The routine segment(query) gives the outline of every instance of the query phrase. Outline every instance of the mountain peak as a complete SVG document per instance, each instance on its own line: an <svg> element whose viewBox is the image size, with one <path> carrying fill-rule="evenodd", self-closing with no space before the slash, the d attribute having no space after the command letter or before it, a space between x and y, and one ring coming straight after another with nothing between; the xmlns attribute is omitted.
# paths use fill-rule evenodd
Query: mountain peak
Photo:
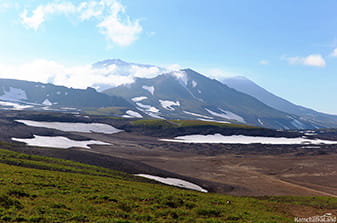
<svg viewBox="0 0 337 223"><path fill-rule="evenodd" d="M155 67L157 66L145 64L131 63L125 61L117 58L115 59L108 59L100 61L97 62L92 65L93 68L103 68L111 65L115 65L119 67L125 67L132 66L132 65L145 68Z"/></svg>
<svg viewBox="0 0 337 223"><path fill-rule="evenodd" d="M107 59L105 60L99 61L93 64L92 66L95 68L100 68L104 67L115 64L113 65L125 66L130 64L120 59Z"/></svg>

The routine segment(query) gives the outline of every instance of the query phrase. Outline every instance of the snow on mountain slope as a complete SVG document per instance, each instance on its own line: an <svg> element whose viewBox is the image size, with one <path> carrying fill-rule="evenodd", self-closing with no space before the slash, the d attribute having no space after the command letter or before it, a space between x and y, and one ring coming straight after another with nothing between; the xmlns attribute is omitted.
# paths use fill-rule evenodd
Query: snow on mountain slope
<svg viewBox="0 0 337 223"><path fill-rule="evenodd" d="M80 89L75 89L62 86L58 86L51 84L46 84L34 82L8 79L0 79L0 109L7 109L21 110L25 109L38 110L70 111L79 110L86 108L95 109L93 108L115 107L126 108L123 110L135 109L135 106L131 103L120 97L112 96L97 92L94 88Z"/></svg>
<svg viewBox="0 0 337 223"><path fill-rule="evenodd" d="M258 85L252 81L244 77L231 77L223 80L223 83L236 90L250 95L256 98L267 105L278 110L294 115L298 116L302 120L308 121L319 128L323 126L328 127L337 127L337 115L331 115L315 111L311 109L298 105L296 105L268 91L262 87ZM298 120L293 123L296 127L304 126L297 121L302 122Z"/></svg>
<svg viewBox="0 0 337 223"><path fill-rule="evenodd" d="M224 122L240 123L278 129L314 128L315 126L300 119L294 115L290 115L272 108L264 104L258 100L246 94L237 91L227 86L216 80L211 79L190 69L178 71L163 74L153 78L137 78L134 83L113 88L103 92L110 95L117 95L125 98L134 103L138 110L146 112L149 116L157 115L166 119L201 119L214 120ZM145 91L148 92L146 98L143 98Z"/></svg>
<svg viewBox="0 0 337 223"><path fill-rule="evenodd" d="M148 86L145 85L141 87L146 90L152 94L153 96L154 94L154 90L156 89L152 86Z"/></svg>
<svg viewBox="0 0 337 223"><path fill-rule="evenodd" d="M17 88L9 87L9 90L3 90L4 94L0 96L0 100L11 101L18 101L27 100L27 96L25 91L19 88Z"/></svg>
<svg viewBox="0 0 337 223"><path fill-rule="evenodd" d="M165 100L159 100L160 103L162 107L166 109L167 110L173 111L175 110L174 106L180 106L180 102L179 101L173 102L175 101Z"/></svg>
<svg viewBox="0 0 337 223"><path fill-rule="evenodd" d="M213 117L209 116L207 116L195 113L186 111L183 111L184 113L190 115L202 118L207 119L213 119Z"/></svg>
<svg viewBox="0 0 337 223"><path fill-rule="evenodd" d="M127 118L143 118L143 116L139 113L131 110L127 110L126 113L127 114L122 116L122 117Z"/></svg>
<svg viewBox="0 0 337 223"><path fill-rule="evenodd" d="M224 111L223 109L218 109L222 111L222 113L218 113L213 111L206 108L205 110L212 115L215 116L226 119L231 120L235 120L239 122L245 123L245 121L242 117L238 115L228 111Z"/></svg>
<svg viewBox="0 0 337 223"><path fill-rule="evenodd" d="M133 102L139 102L144 100L148 98L145 96L138 96L140 97L135 97L131 99Z"/></svg>

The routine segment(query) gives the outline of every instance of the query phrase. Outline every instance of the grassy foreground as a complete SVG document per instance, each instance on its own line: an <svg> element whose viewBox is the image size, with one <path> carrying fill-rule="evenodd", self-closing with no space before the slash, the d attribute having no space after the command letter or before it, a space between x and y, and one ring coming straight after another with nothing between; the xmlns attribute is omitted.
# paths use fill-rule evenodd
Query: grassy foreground
<svg viewBox="0 0 337 223"><path fill-rule="evenodd" d="M293 217L279 209L281 202L295 202L297 198L281 198L277 197L261 199L228 196L217 194L200 193L157 184L146 183L140 178L106 169L74 162L37 156L33 156L0 149L0 222L252 222L256 223L263 222L274 223L293 222ZM315 204L325 203L327 198L315 198ZM295 205L304 205L308 200L300 200ZM330 204L336 208L337 199L331 200ZM226 204L227 200L231 200L231 204Z"/></svg>

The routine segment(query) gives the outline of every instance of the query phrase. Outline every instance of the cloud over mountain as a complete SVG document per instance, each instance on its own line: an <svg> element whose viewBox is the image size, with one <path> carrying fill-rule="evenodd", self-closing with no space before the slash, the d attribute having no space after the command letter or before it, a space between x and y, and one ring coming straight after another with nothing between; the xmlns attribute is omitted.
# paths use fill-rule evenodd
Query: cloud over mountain
<svg viewBox="0 0 337 223"><path fill-rule="evenodd" d="M3 64L0 63L0 78L7 78L40 82L45 83L50 83L58 85L63 85L69 87L79 88L83 89L89 87L94 87L99 90L104 90L104 88L131 83L138 77L153 77L159 74L173 70L177 66L170 66L167 68L163 68L151 65L144 65L125 62L117 59L102 61L93 65L66 66L55 61L40 59L27 63L15 65Z"/></svg>

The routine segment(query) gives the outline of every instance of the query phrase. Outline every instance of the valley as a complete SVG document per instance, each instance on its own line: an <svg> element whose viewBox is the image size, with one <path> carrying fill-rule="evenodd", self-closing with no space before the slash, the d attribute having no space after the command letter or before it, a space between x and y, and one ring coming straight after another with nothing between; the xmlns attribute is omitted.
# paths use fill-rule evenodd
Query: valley
<svg viewBox="0 0 337 223"><path fill-rule="evenodd" d="M14 186L8 183L0 189L0 206L5 207L0 213L0 218L15 222L19 219L25 219L31 223L36 217L43 221L85 221L93 222L105 219L123 219L132 222L147 222L153 219L163 222L187 222L191 219L202 221L226 221L232 218L242 222L253 218L255 222L269 222L277 217L276 222L292 222L294 217L300 216L305 217L327 213L336 213L337 207L335 201L337 195L336 144L263 144L269 141L254 144L198 143L190 143L163 141L159 139L172 139L180 135L201 134L244 135L265 138L280 138L295 139L302 136L306 140L320 138L332 143L336 140L333 130L305 131L280 131L243 125L204 121L170 120L137 120L56 112L24 111L1 111L0 124L0 148L7 152L0 151L0 163L7 172L4 179L10 180L9 174L23 182L25 186ZM59 188L67 188L68 198L60 194L65 189L53 190L56 197L48 197L34 187L31 181L38 182L47 194L50 189L45 179L55 178L52 185ZM61 137L78 143L73 145L68 141L66 147L59 146L59 141L53 142ZM198 201L186 209L183 204L191 202L186 196L198 196ZM35 145L27 145L32 137L38 138L48 137L43 141L37 141ZM79 194L84 198L81 202L93 209L89 211L77 202ZM30 174L25 171L33 171L32 175L24 180L20 174ZM227 211L227 207L223 206L228 201L236 203ZM7 199L14 205L4 206L1 199ZM11 214L7 207L18 210L16 215ZM39 211L43 205L48 214L44 215ZM260 205L259 211L251 207L252 203ZM160 205L164 199L169 199L169 205ZM36 196L43 200L32 203ZM19 198L16 193L29 195ZM155 211L150 213L152 205L156 206ZM38 181L34 176L45 176ZM67 187L59 179L69 183ZM140 195L144 200L136 201ZM244 210L248 215L242 213L238 210ZM238 216L234 216L233 212L239 212ZM89 168L81 165L94 165ZM171 205L172 199L178 202ZM97 196L94 200L88 198L93 196ZM34 207L31 211L26 205ZM213 200L218 204L209 204ZM267 207L273 207L271 213ZM144 208L139 209L140 202ZM83 174L91 175L85 178ZM97 182L100 188L98 193ZM240 209L237 205L245 207ZM8 166L14 166L7 170ZM250 213L251 209L255 214Z"/></svg>
<svg viewBox="0 0 337 223"><path fill-rule="evenodd" d="M247 129L227 126L223 128L201 122L197 125L181 128L167 126L161 129L157 126L154 130L151 126L139 128L126 119L113 119L98 117L83 118L69 114L58 116L52 113L41 116L37 113L29 112L20 112L15 115L7 111L1 116L9 116L8 122L16 123L16 128L12 129L13 133L7 134L15 134L17 138L24 138L34 134L53 136L60 135L76 140L93 140L97 142L103 142L107 145L90 145L90 149L84 148L58 149L53 150L40 147L28 147L15 141L11 141L12 135L1 140L16 144L13 150L33 154L37 154L69 159L90 164L101 165L94 157L81 159L81 155L74 157L64 154L74 154L78 151L84 154L91 153L105 156L109 159L118 159L130 162L137 166L148 165L139 169L125 165L116 170L124 171L134 174L158 174L165 177L182 177L193 182L202 182L201 185L211 191L242 196L285 195L324 196L337 196L337 189L336 173L337 165L335 161L337 148L332 144L321 144L317 145L301 144L282 145L278 144L240 144L184 143L160 141L161 138L172 138L178 135L191 133L195 131L209 133L216 131L231 134L275 135L279 137L298 137L301 132L283 132L255 128ZM20 119L28 120L34 117L41 121L58 121L62 119L77 122L83 120L102 123L101 125L109 125L116 128L112 134L80 132L82 130L66 132L50 128L32 127L22 123L38 125L33 122L11 120L11 117L20 117ZM157 131L159 136L150 136L153 130ZM24 129L24 134L19 133Z"/></svg>

